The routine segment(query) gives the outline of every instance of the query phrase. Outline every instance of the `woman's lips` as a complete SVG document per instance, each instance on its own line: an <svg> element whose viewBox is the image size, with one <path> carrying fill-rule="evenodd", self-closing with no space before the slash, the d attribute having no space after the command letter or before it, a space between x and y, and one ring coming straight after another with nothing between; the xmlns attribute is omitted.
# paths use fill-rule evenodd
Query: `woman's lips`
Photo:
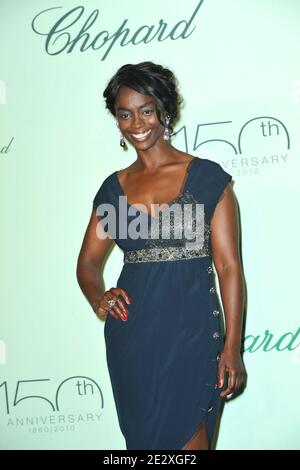
<svg viewBox="0 0 300 470"><path fill-rule="evenodd" d="M138 142L142 142L146 140L150 134L151 133L151 129L150 129L147 131L142 133L138 133L132 134L131 135L134 140Z"/></svg>

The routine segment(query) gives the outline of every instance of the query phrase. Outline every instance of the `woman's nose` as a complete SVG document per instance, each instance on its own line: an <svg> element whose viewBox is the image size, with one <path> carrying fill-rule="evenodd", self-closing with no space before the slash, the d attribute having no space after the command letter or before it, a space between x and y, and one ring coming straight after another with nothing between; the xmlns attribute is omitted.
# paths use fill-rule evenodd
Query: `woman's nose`
<svg viewBox="0 0 300 470"><path fill-rule="evenodd" d="M143 124L143 122L140 116L139 115L135 115L137 116L134 116L133 123L133 127L136 128L141 128Z"/></svg>

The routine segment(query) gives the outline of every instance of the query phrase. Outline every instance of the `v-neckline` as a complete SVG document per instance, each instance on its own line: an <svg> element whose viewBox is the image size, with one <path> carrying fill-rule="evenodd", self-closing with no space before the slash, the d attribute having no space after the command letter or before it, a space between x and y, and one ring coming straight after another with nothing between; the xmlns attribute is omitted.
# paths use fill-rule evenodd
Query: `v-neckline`
<svg viewBox="0 0 300 470"><path fill-rule="evenodd" d="M126 197L126 203L128 208L134 207L132 208L134 208L144 215L152 220L153 219L159 215L166 207L170 207L172 203L173 203L185 192L189 179L190 172L192 165L192 164L195 160L199 160L199 158L195 156L189 161L189 162L184 173L184 178L179 192L171 201L164 203L156 204L164 207L160 210L152 217L152 216L147 210L147 212L140 209L134 204L132 204L128 203L127 195L125 193L121 184L119 180L118 175L119 170L116 170L113 174L115 177L116 182L122 195Z"/></svg>

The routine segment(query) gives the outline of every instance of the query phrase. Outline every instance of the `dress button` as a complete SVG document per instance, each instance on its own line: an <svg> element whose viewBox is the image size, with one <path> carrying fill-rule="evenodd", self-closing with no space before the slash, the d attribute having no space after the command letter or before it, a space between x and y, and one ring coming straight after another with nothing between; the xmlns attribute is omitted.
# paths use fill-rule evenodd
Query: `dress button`
<svg viewBox="0 0 300 470"><path fill-rule="evenodd" d="M209 274L212 273L213 270L211 266L210 265L207 269L207 271Z"/></svg>
<svg viewBox="0 0 300 470"><path fill-rule="evenodd" d="M214 310L213 313L214 316L218 316L219 314L219 310Z"/></svg>
<svg viewBox="0 0 300 470"><path fill-rule="evenodd" d="M216 290L215 287L211 287L210 289L210 293L213 294L217 291Z"/></svg>
<svg viewBox="0 0 300 470"><path fill-rule="evenodd" d="M212 336L213 336L214 339L218 339L219 337L219 333L218 332L214 332Z"/></svg>

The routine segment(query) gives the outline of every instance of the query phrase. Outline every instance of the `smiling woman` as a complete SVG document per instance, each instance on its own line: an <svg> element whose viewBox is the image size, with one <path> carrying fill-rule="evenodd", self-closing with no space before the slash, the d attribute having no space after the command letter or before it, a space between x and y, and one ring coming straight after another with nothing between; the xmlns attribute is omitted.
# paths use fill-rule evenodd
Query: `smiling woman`
<svg viewBox="0 0 300 470"><path fill-rule="evenodd" d="M145 99L145 96L132 90L126 86L122 86L118 94L118 97L116 101L116 114L118 127L125 138L132 143L147 143L137 148L146 150L150 146L151 146L161 137L162 131L162 125L158 120L155 103L154 99L150 100ZM168 115L166 115L165 120L167 119Z"/></svg>
<svg viewBox="0 0 300 470"><path fill-rule="evenodd" d="M150 127L151 123L151 116L153 122L153 116L156 116L154 99L146 102L144 96L137 92L133 96L131 89L123 85L118 95L118 102L116 106L117 122L119 128L122 133L127 135L127 138L132 138L136 143L145 141L150 135L152 131ZM131 103L132 109L127 109L121 106L123 106L121 101L128 102L127 95L129 93L131 98L133 98ZM134 114L134 108L137 108L137 118ZM135 134L129 130L136 130Z"/></svg>
<svg viewBox="0 0 300 470"><path fill-rule="evenodd" d="M177 80L171 71L160 66L149 62L145 62L136 67L132 67L129 65L122 66L117 73L112 77L103 94L106 100L106 106L115 117L117 117L120 127L123 131L135 129L139 135L143 129L143 121L145 126L149 123L158 121L164 129L167 120L168 127L172 133L172 124L177 120L179 112L179 106L182 100L177 91ZM128 124L123 123L128 120Z"/></svg>
<svg viewBox="0 0 300 470"><path fill-rule="evenodd" d="M232 177L213 161L196 157L180 151L171 145L170 137L181 100L177 91L177 82L171 70L150 62L122 66L109 82L104 92L107 107L115 119L121 133L121 147L126 141L135 148L137 159L124 170L115 171L104 180L95 196L91 215L78 260L77 277L82 290L99 318L105 319L104 331L107 361L120 427L126 441L126 449L163 450L202 450L210 448L222 398L238 391L244 379L244 370L240 355L243 302L243 295L236 209L236 204L230 184ZM99 268L103 268L105 258L114 240L124 253L124 263L116 286L104 291L103 283L99 283ZM217 296L213 274L213 261L218 272L226 320L226 342L223 341L219 300ZM104 212L111 206L115 209L115 227L106 232ZM166 208L153 215L152 207L164 204ZM127 204L125 217L121 200L125 197ZM196 240L192 242L188 234L192 227ZM120 230L140 226L140 233L136 230ZM139 221L132 220L136 215L136 211L140 212ZM199 206L203 209L199 226ZM202 225L204 236L198 237ZM180 218L174 211L180 207ZM224 378L228 373L228 386ZM187 218L186 209L191 209ZM170 230L166 233L166 222Z"/></svg>

